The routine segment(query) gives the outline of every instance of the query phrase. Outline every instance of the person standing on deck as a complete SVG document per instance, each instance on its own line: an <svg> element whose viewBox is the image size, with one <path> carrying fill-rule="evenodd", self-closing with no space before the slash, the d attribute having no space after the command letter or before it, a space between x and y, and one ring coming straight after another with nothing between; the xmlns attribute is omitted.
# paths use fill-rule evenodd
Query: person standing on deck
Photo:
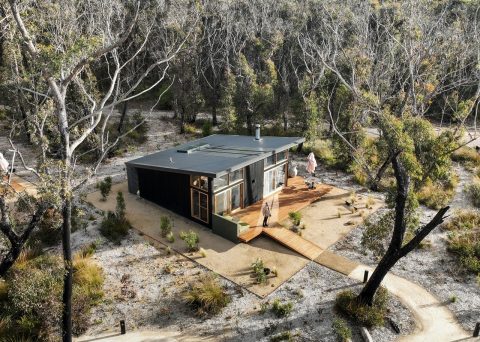
<svg viewBox="0 0 480 342"><path fill-rule="evenodd" d="M262 213L264 217L263 223L263 227L268 227L268 220L271 215L271 212L268 204L267 201L262 209Z"/></svg>

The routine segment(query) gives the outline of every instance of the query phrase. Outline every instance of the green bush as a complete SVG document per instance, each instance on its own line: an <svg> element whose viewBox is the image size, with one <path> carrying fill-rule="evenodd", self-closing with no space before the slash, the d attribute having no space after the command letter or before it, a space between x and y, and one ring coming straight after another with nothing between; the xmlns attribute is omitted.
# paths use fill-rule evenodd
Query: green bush
<svg viewBox="0 0 480 342"><path fill-rule="evenodd" d="M161 216L160 221L160 225L161 235L162 237L166 237L168 234L172 232L172 226L170 218L167 216Z"/></svg>
<svg viewBox="0 0 480 342"><path fill-rule="evenodd" d="M351 339L352 338L352 334L351 330L347 324L346 321L340 318L335 318L332 324L332 327L336 335L339 342L345 342Z"/></svg>
<svg viewBox="0 0 480 342"><path fill-rule="evenodd" d="M359 302L357 299L357 294L350 290L340 292L336 298L336 307L343 313L355 320L359 323L368 327L382 326L384 323L384 319L387 313L388 291L384 288L380 286L374 298L373 305L369 306Z"/></svg>
<svg viewBox="0 0 480 342"><path fill-rule="evenodd" d="M213 273L208 273L199 278L198 282L190 284L189 287L183 296L184 301L193 309L195 310L198 315L211 314L218 314L223 308L227 306L230 301L230 296L225 291L223 287Z"/></svg>
<svg viewBox="0 0 480 342"><path fill-rule="evenodd" d="M184 241L187 246L188 250L191 252L197 251L198 249L199 238L197 234L194 231L190 230L190 231L186 233L184 232L180 232L179 237Z"/></svg>
<svg viewBox="0 0 480 342"><path fill-rule="evenodd" d="M447 250L457 256L457 259L460 265L470 272L474 274L480 273L480 213L475 210L464 210L458 212L446 222L442 224L442 228L449 231L447 242Z"/></svg>
<svg viewBox="0 0 480 342"><path fill-rule="evenodd" d="M259 284L265 284L267 281L267 277L263 261L259 258L257 258L251 265L256 281Z"/></svg>
<svg viewBox="0 0 480 342"><path fill-rule="evenodd" d="M63 280L64 269L62 260L59 256L47 255L42 255L22 263L20 268L15 264L5 278L5 286L7 290L0 300L0 340L3 341L7 338L31 339L37 341L45 341L60 340L60 335L62 304ZM97 304L102 296L103 276L100 268L89 259L76 254L73 264L74 270L72 312L73 333L77 335L84 333L88 327L91 307Z"/></svg>
<svg viewBox="0 0 480 342"><path fill-rule="evenodd" d="M287 316L292 312L293 308L293 303L289 302L282 303L278 298L273 301L271 309L274 314L278 317L283 317Z"/></svg>
<svg viewBox="0 0 480 342"><path fill-rule="evenodd" d="M119 244L124 237L128 235L129 230L131 226L125 215L126 213L126 207L122 192L118 192L116 200L117 198L116 213L108 211L106 216L103 220L100 226L100 230L101 234L114 243Z"/></svg>
<svg viewBox="0 0 480 342"><path fill-rule="evenodd" d="M298 212L289 212L289 217L293 225L298 226L299 226L302 218L302 214L301 213L297 211Z"/></svg>
<svg viewBox="0 0 480 342"><path fill-rule="evenodd" d="M213 131L213 126L211 121L209 120L207 120L203 123L202 128L202 136L205 137L211 135L212 135Z"/></svg>
<svg viewBox="0 0 480 342"><path fill-rule="evenodd" d="M104 179L104 180L99 182L96 186L99 190L102 197L101 199L102 201L106 201L108 196L111 191L112 183L112 178L109 176Z"/></svg>
<svg viewBox="0 0 480 342"><path fill-rule="evenodd" d="M480 208L480 181L479 179L475 179L472 183L466 186L466 192L468 195L471 201L474 206Z"/></svg>

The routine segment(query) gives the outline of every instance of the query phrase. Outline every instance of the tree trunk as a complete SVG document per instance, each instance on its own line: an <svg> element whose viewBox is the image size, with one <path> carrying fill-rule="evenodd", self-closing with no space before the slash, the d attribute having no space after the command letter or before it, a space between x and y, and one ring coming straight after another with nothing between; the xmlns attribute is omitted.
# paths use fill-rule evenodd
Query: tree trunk
<svg viewBox="0 0 480 342"><path fill-rule="evenodd" d="M399 260L417 247L430 232L437 226L443 222L445 213L448 211L449 207L441 208L432 220L419 231L409 242L404 245L404 239L406 228L406 222L405 211L409 188L409 178L407 173L400 161L398 159L398 152L392 152L391 160L395 175L397 188L395 211L395 219L392 237L388 248L386 252L375 269L372 275L356 299L362 303L371 306L376 292L380 286L384 278L395 264Z"/></svg>
<svg viewBox="0 0 480 342"><path fill-rule="evenodd" d="M389 154L387 158L378 171L375 178L370 186L370 190L374 191L378 191L378 186L384 174L392 160L393 156L392 154Z"/></svg>
<svg viewBox="0 0 480 342"><path fill-rule="evenodd" d="M118 133L122 133L123 128L126 116L127 115L128 103L126 100L123 104L122 111L119 124L117 129Z"/></svg>
<svg viewBox="0 0 480 342"><path fill-rule="evenodd" d="M285 133L288 129L288 125L287 112L285 109L283 112L283 127Z"/></svg>
<svg viewBox="0 0 480 342"><path fill-rule="evenodd" d="M2 215L0 226L0 230L8 239L11 246L9 251L0 264L0 277L4 277L7 272L13 265L18 258L21 252L23 247L33 231L38 225L46 210L47 206L45 203L41 203L31 219L29 224L23 233L19 235L15 232L8 216L6 205L4 198L0 198L0 207Z"/></svg>
<svg viewBox="0 0 480 342"><path fill-rule="evenodd" d="M64 262L65 272L64 277L63 300L63 304L62 327L63 325L62 338L63 342L72 342L72 299L73 277L72 252L71 249L71 215L72 205L70 197L65 197L64 204L62 210L63 225L62 226L62 241Z"/></svg>
<svg viewBox="0 0 480 342"><path fill-rule="evenodd" d="M212 124L213 126L217 126L218 123L217 118L217 102L216 99L212 105L212 109L211 107L212 113Z"/></svg>
<svg viewBox="0 0 480 342"><path fill-rule="evenodd" d="M19 256L21 252L23 245L21 244L16 243L12 243L9 251L0 264L0 277L4 277L7 272L13 265Z"/></svg>

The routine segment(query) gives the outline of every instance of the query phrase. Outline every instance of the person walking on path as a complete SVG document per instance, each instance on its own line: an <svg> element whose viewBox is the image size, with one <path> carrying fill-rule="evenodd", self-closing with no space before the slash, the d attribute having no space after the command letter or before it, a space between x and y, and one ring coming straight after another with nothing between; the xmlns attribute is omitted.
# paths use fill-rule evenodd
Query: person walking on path
<svg viewBox="0 0 480 342"><path fill-rule="evenodd" d="M262 209L262 213L264 217L263 223L263 227L268 227L268 220L271 215L271 212L268 204L267 201Z"/></svg>

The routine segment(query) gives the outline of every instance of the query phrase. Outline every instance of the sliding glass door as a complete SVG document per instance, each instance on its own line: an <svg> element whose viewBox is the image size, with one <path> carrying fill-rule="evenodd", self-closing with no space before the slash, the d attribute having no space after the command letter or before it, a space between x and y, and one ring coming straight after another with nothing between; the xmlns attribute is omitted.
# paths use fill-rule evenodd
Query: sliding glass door
<svg viewBox="0 0 480 342"><path fill-rule="evenodd" d="M286 164L282 164L282 165L274 167L268 170L264 171L264 183L263 196L265 197L274 192L282 188L284 184L285 180L285 170Z"/></svg>
<svg viewBox="0 0 480 342"><path fill-rule="evenodd" d="M218 214L230 213L242 208L243 194L243 183L238 184L233 186L225 190L218 193L214 195L215 201L215 213Z"/></svg>

